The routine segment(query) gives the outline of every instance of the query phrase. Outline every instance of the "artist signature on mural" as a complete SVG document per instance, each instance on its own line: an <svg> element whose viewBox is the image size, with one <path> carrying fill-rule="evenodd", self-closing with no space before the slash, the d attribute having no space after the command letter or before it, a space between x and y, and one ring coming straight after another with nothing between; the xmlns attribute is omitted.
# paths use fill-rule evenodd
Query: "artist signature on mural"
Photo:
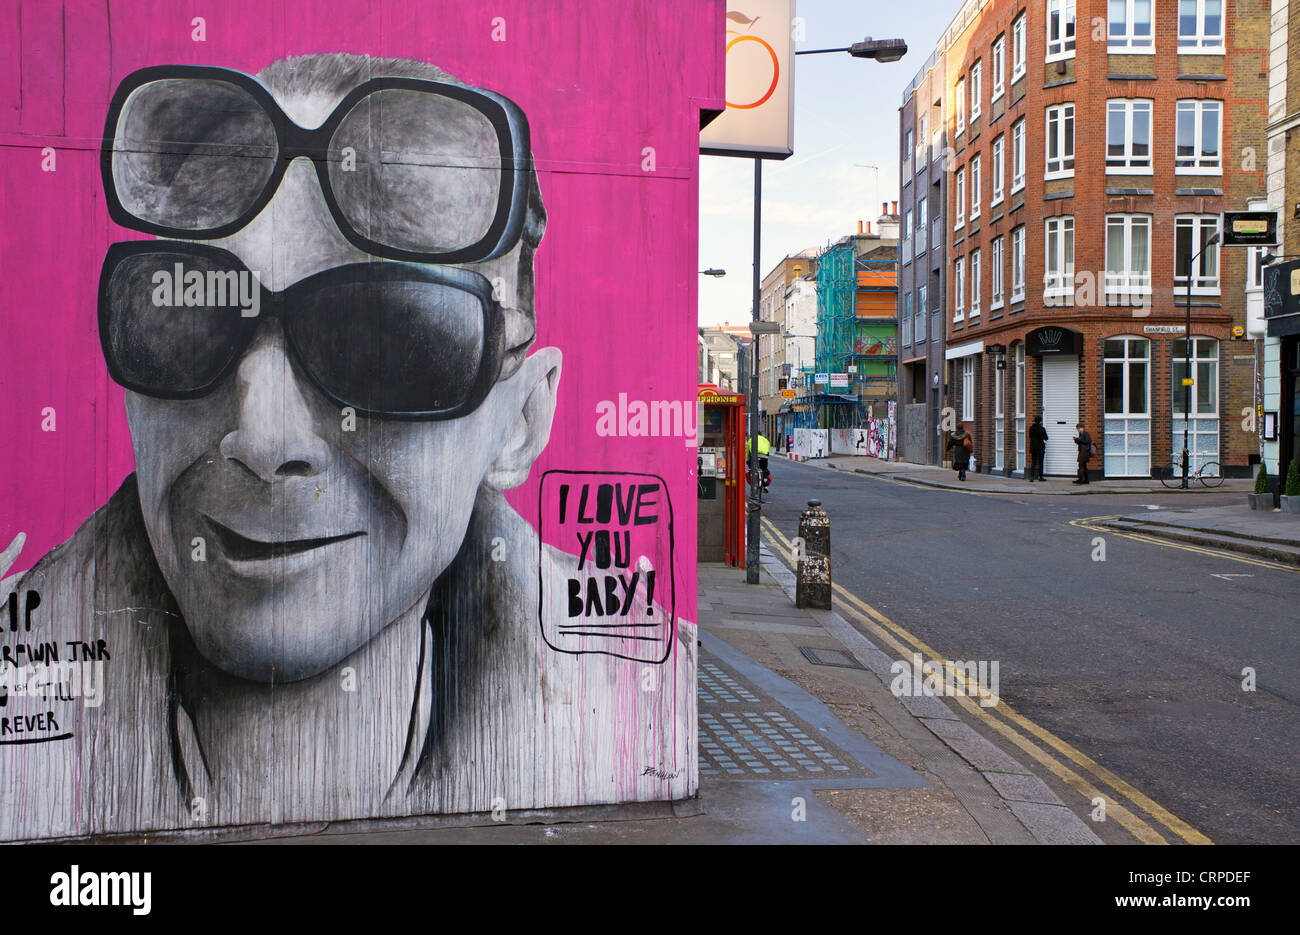
<svg viewBox="0 0 1300 935"><path fill-rule="evenodd" d="M678 778L682 775L682 768L669 772L661 768L646 766L642 772L641 776L652 776L664 780L670 780Z"/></svg>

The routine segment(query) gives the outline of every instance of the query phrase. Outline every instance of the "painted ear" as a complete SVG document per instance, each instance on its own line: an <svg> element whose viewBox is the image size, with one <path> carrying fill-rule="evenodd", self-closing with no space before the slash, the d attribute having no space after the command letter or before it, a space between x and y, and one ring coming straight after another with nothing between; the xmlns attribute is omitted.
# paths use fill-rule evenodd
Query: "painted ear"
<svg viewBox="0 0 1300 935"><path fill-rule="evenodd" d="M534 463L548 442L557 401L557 391L562 359L560 349L549 347L539 350L526 359L509 381L512 391L522 398L518 415L495 460L484 479L485 483L499 491L519 486L526 480Z"/></svg>

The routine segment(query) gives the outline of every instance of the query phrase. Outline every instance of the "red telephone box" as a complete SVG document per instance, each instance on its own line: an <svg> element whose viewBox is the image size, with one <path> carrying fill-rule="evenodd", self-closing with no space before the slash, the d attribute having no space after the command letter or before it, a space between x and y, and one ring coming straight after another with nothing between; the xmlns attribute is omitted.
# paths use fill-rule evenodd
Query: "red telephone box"
<svg viewBox="0 0 1300 935"><path fill-rule="evenodd" d="M745 485L744 481L745 399L742 395L721 390L714 384L700 384L698 388L698 464L697 468L698 510L698 560L702 562L723 562L734 567L745 568Z"/></svg>

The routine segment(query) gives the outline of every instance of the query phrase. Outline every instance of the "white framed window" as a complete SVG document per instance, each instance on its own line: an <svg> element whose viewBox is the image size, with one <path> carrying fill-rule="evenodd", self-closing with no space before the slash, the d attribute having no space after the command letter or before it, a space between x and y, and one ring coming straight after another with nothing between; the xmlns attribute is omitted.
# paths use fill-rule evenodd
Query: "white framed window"
<svg viewBox="0 0 1300 935"><path fill-rule="evenodd" d="M1005 259L1004 255L1005 237L997 237L991 243L990 257L991 263L991 295L990 310L996 310L1004 307L1004 273Z"/></svg>
<svg viewBox="0 0 1300 935"><path fill-rule="evenodd" d="M1198 216L1194 215L1180 215L1175 218L1175 289L1181 293L1188 288L1190 271L1191 294L1216 295L1220 294L1219 279L1219 244L1208 245L1208 241L1219 231L1219 215Z"/></svg>
<svg viewBox="0 0 1300 935"><path fill-rule="evenodd" d="M978 118L982 111L982 60L978 60L971 66L969 79L970 97L970 118L972 122Z"/></svg>
<svg viewBox="0 0 1300 935"><path fill-rule="evenodd" d="M1023 475L1027 467L1025 456L1026 448L1025 404L1026 397L1025 376L1026 372L1025 361L1025 346L1023 342L1016 345L1015 362L1015 419L1016 441L1016 466Z"/></svg>
<svg viewBox="0 0 1300 935"><path fill-rule="evenodd" d="M1026 125L1023 117L1012 126L1012 180L1011 193L1013 194L1025 187L1026 171L1026 158L1025 141Z"/></svg>
<svg viewBox="0 0 1300 935"><path fill-rule="evenodd" d="M1112 53L1150 53L1154 48L1154 0L1108 0L1108 51Z"/></svg>
<svg viewBox="0 0 1300 935"><path fill-rule="evenodd" d="M1024 75L1026 71L1026 13L1021 13L1013 23L1012 32L1012 57L1013 63L1011 80L1014 82Z"/></svg>
<svg viewBox="0 0 1300 935"><path fill-rule="evenodd" d="M915 255L920 256L926 249L928 224L927 219L927 197L922 196L917 202L915 236Z"/></svg>
<svg viewBox="0 0 1300 935"><path fill-rule="evenodd" d="M995 424L995 459L994 468L1000 471L1005 469L1005 370L995 368L995 404L994 408Z"/></svg>
<svg viewBox="0 0 1300 935"><path fill-rule="evenodd" d="M981 306L981 251L977 249L970 254L970 292L969 315L972 319L980 314Z"/></svg>
<svg viewBox="0 0 1300 935"><path fill-rule="evenodd" d="M904 295L904 306L902 319L903 325L902 329L903 343L906 347L912 343L912 330L913 296L909 293Z"/></svg>
<svg viewBox="0 0 1300 935"><path fill-rule="evenodd" d="M928 314L927 297L927 286L923 284L918 287L917 302L915 312L914 341L919 342L926 340L926 323Z"/></svg>
<svg viewBox="0 0 1300 935"><path fill-rule="evenodd" d="M1224 34L1224 0L1179 0L1178 13L1178 46L1180 51L1193 50L1202 54L1220 54L1225 52Z"/></svg>
<svg viewBox="0 0 1300 935"><path fill-rule="evenodd" d="M1117 337L1103 341L1104 425L1104 472L1106 477L1150 477L1150 343L1145 338Z"/></svg>
<svg viewBox="0 0 1300 935"><path fill-rule="evenodd" d="M1187 375L1187 342L1181 339L1174 341L1172 349L1172 407L1171 464L1181 467L1184 426L1184 406L1189 405L1188 394L1190 389L1190 418L1187 425L1189 470L1198 471L1207 463L1219 461L1220 427L1218 392L1218 343L1215 339L1193 337L1191 353L1192 387L1183 386L1182 381Z"/></svg>
<svg viewBox="0 0 1300 935"><path fill-rule="evenodd" d="M1010 260L1011 268L1011 293L1010 298L1011 302L1023 301L1025 297L1025 240L1026 228L1022 225L1012 231L1012 243Z"/></svg>
<svg viewBox="0 0 1300 935"><path fill-rule="evenodd" d="M965 297L965 258L958 258L954 265L954 293L955 297L954 304L955 311L953 321L959 321L964 319Z"/></svg>
<svg viewBox="0 0 1300 935"><path fill-rule="evenodd" d="M970 212L970 217L972 221L980 216L982 196L982 160L980 154L976 154L972 159L970 165L970 197L971 201Z"/></svg>
<svg viewBox="0 0 1300 935"><path fill-rule="evenodd" d="M1148 100L1111 99L1107 105L1107 174L1152 174L1152 116L1153 102Z"/></svg>
<svg viewBox="0 0 1300 935"><path fill-rule="evenodd" d="M1061 304L1055 301L1073 294L1074 286L1074 217L1056 217L1047 219L1044 258L1044 298L1046 304Z"/></svg>
<svg viewBox="0 0 1300 935"><path fill-rule="evenodd" d="M992 80L991 102L999 99L1005 93L1005 82L1006 36L1003 34L998 36L993 44L991 56Z"/></svg>
<svg viewBox="0 0 1300 935"><path fill-rule="evenodd" d="M955 94L955 110L956 128L955 135L961 135L965 129L966 119L965 115L966 97L965 79L961 79L956 83Z"/></svg>
<svg viewBox="0 0 1300 935"><path fill-rule="evenodd" d="M1072 102L1048 107L1046 113L1046 179L1073 177L1075 164L1075 106Z"/></svg>
<svg viewBox="0 0 1300 935"><path fill-rule="evenodd" d="M996 137L992 145L992 156L991 207L997 205L1003 201L1004 195L1005 162L1005 134Z"/></svg>
<svg viewBox="0 0 1300 935"><path fill-rule="evenodd" d="M975 360L973 356L961 357L961 421L973 421L975 417Z"/></svg>
<svg viewBox="0 0 1300 935"><path fill-rule="evenodd" d="M928 143L927 127L928 125L928 113L922 112L919 118L919 128L916 153L918 161L927 161L926 156L925 149Z"/></svg>
<svg viewBox="0 0 1300 935"><path fill-rule="evenodd" d="M1075 0L1046 0L1047 49L1046 61L1073 57L1075 53Z"/></svg>
<svg viewBox="0 0 1300 935"><path fill-rule="evenodd" d="M902 261L905 265L910 262L912 258L912 247L911 236L912 214L911 209L904 211L902 228L901 232L902 236L901 253L902 251Z"/></svg>
<svg viewBox="0 0 1300 935"><path fill-rule="evenodd" d="M1260 292L1263 288L1263 278L1264 266L1262 262L1263 255L1268 249L1264 247L1250 247L1247 254L1248 264L1245 288L1247 292Z"/></svg>
<svg viewBox="0 0 1300 935"><path fill-rule="evenodd" d="M1176 135L1175 166L1177 174L1189 175L1194 174L1221 175L1222 102L1213 100L1179 100L1176 107Z"/></svg>
<svg viewBox="0 0 1300 935"><path fill-rule="evenodd" d="M1192 377L1190 412L1193 417L1218 416L1218 342L1210 338L1193 337L1191 352ZM1180 418L1188 404L1187 393L1189 387L1183 386L1182 381L1188 374L1187 365L1188 348L1185 339L1175 339L1171 347L1172 373L1171 395L1172 412Z"/></svg>
<svg viewBox="0 0 1300 935"><path fill-rule="evenodd" d="M906 132L904 153L906 158L911 156L915 148L914 134L913 130L910 129Z"/></svg>
<svg viewBox="0 0 1300 935"><path fill-rule="evenodd" d="M1151 257L1150 253L1151 217L1147 215L1108 215L1106 221L1106 253L1105 292L1110 296L1150 295L1151 291Z"/></svg>
<svg viewBox="0 0 1300 935"><path fill-rule="evenodd" d="M955 178L955 220L954 229L962 228L965 224L966 212L965 181L965 168L957 170Z"/></svg>

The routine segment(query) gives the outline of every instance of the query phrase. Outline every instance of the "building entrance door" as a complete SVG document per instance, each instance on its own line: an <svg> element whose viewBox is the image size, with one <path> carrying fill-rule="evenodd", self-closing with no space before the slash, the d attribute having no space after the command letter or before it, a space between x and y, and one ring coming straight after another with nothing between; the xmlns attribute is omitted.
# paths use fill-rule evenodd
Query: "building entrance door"
<svg viewBox="0 0 1300 935"><path fill-rule="evenodd" d="M1049 439L1047 443L1044 467L1046 474L1061 476L1077 474L1077 447L1072 441L1079 418L1078 355L1055 355L1042 357L1042 394L1044 413L1044 423Z"/></svg>

